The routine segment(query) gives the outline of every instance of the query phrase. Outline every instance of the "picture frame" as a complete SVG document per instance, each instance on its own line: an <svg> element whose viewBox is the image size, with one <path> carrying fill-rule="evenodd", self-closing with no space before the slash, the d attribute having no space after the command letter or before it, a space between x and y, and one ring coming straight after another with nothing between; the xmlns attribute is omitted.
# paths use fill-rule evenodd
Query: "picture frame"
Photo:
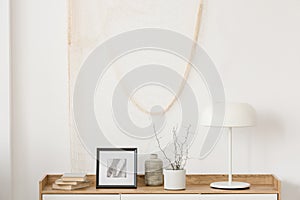
<svg viewBox="0 0 300 200"><path fill-rule="evenodd" d="M96 175L96 188L137 188L137 148L97 148Z"/></svg>

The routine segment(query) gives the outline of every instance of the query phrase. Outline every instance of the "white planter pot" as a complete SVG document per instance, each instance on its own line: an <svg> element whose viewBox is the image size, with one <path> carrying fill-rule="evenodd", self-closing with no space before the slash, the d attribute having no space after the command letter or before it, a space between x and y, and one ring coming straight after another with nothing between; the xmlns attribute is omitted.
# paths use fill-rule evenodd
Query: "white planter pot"
<svg viewBox="0 0 300 200"><path fill-rule="evenodd" d="M186 185L186 170L164 170L164 189L169 190L181 190L185 189Z"/></svg>

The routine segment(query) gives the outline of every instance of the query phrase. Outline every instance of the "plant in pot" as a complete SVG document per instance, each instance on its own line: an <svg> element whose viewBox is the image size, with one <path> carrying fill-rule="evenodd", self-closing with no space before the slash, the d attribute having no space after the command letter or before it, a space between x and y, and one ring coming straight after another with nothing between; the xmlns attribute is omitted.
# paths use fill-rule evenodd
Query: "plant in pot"
<svg viewBox="0 0 300 200"><path fill-rule="evenodd" d="M169 190L181 190L185 189L186 181L186 172L185 167L188 157L189 145L189 139L191 134L190 130L191 126L190 124L186 129L185 133L183 135L179 135L177 129L177 127L173 127L172 132L173 141L172 142L172 153L167 154L166 150L162 147L158 134L155 128L153 125L155 137L159 148L168 163L168 165L164 170L164 189Z"/></svg>

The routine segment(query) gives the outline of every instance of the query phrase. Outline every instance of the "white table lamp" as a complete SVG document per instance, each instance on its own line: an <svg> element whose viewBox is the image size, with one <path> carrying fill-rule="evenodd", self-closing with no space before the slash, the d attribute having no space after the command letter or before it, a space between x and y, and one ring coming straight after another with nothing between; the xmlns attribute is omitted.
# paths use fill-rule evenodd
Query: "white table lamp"
<svg viewBox="0 0 300 200"><path fill-rule="evenodd" d="M205 108L202 114L201 119L201 124L204 126L221 127L225 127L229 128L229 133L228 140L229 166L228 181L224 182L215 182L210 184L211 188L223 189L245 189L250 187L250 183L240 182L236 182L232 181L232 128L243 127L247 127L254 126L256 121L256 113L253 107L246 103L227 103L223 106L225 106L225 112L223 124L212 124L212 118L213 112L212 107Z"/></svg>

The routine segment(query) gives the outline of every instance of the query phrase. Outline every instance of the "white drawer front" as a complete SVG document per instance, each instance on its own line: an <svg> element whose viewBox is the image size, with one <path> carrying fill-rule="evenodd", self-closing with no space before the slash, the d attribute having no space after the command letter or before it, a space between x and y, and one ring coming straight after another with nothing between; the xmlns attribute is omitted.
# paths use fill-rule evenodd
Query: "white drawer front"
<svg viewBox="0 0 300 200"><path fill-rule="evenodd" d="M78 195L74 194L76 195L43 195L43 200L120 200L120 195Z"/></svg>
<svg viewBox="0 0 300 200"><path fill-rule="evenodd" d="M200 200L200 195L196 194L131 194L125 195L127 194L121 194L121 200Z"/></svg>
<svg viewBox="0 0 300 200"><path fill-rule="evenodd" d="M277 200L277 195L275 194L210 194L200 196L200 200Z"/></svg>

